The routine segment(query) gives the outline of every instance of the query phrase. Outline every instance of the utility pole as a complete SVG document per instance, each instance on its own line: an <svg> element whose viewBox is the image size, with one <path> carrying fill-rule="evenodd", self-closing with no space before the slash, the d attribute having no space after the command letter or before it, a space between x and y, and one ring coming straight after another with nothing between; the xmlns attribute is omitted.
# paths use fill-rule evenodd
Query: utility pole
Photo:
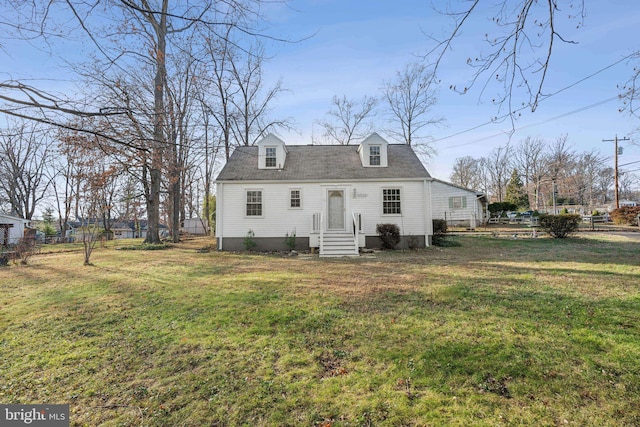
<svg viewBox="0 0 640 427"><path fill-rule="evenodd" d="M618 209L619 207L619 192L618 187L619 189L618 178L618 155L619 151L618 144L619 141L629 141L629 138L625 137L621 139L617 138L617 133L615 137L616 138L607 140L603 139L603 142L614 142L614 164L615 162L614 171L614 188L615 204L615 208Z"/></svg>

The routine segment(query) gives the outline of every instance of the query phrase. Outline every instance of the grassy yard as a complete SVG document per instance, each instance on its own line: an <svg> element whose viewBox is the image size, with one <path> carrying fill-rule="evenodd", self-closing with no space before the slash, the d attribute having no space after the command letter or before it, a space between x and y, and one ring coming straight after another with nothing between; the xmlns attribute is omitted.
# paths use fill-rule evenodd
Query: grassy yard
<svg viewBox="0 0 640 427"><path fill-rule="evenodd" d="M356 259L327 259L220 253L197 251L211 242L197 239L167 250L131 251L97 248L92 258L94 266L82 267L82 253L69 248L37 255L28 264L0 268L0 403L70 403L73 426L264 426L484 426L507 425L640 426L640 242L591 233L568 240L455 237L460 246L409 252L386 252Z"/></svg>

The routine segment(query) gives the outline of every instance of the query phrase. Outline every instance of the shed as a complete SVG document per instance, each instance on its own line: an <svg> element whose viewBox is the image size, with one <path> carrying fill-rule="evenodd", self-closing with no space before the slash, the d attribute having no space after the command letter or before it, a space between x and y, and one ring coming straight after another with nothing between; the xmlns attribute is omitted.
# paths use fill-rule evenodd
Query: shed
<svg viewBox="0 0 640 427"><path fill-rule="evenodd" d="M23 238L25 234L25 229L31 228L31 220L29 220L14 216L0 213L0 246L5 247L11 245L17 244L19 240Z"/></svg>

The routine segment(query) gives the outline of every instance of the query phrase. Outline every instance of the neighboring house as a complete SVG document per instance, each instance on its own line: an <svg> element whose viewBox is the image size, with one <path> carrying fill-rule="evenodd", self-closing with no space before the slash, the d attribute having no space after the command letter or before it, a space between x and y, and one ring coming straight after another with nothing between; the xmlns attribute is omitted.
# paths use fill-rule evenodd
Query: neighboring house
<svg viewBox="0 0 640 427"><path fill-rule="evenodd" d="M116 221L111 225L111 229L114 239L146 238L148 220L130 221L124 221ZM102 219L90 219L82 221L71 221L68 223L69 229L66 234L65 238L70 241L82 241L86 230L88 234L93 234L95 239L104 228ZM166 238L169 234L167 226L163 224L159 224L159 231L161 238ZM96 224L97 220L97 230L90 229Z"/></svg>
<svg viewBox="0 0 640 427"><path fill-rule="evenodd" d="M117 222L111 225L111 229L114 239L124 239L135 238L138 233L136 233L135 223L131 222Z"/></svg>
<svg viewBox="0 0 640 427"><path fill-rule="evenodd" d="M31 226L31 220L27 220L19 217L0 213L0 247L17 244L19 240L25 236L25 229L29 229Z"/></svg>
<svg viewBox="0 0 640 427"><path fill-rule="evenodd" d="M484 194L454 184L439 180L433 178L432 185L432 211L433 219L442 219L446 220L449 226L465 226L474 229L478 226L484 224L488 219L487 200Z"/></svg>
<svg viewBox="0 0 640 427"><path fill-rule="evenodd" d="M432 243L432 179L410 146L389 143L374 132L359 145L287 145L271 133L253 147L237 147L217 178L217 206L216 229L218 249L234 251L244 250L246 241L255 241L255 249L261 251L288 249L284 239L295 232L296 250L318 248L321 256L357 255L360 247L381 247L375 225L382 223L394 223L399 226L402 238L399 247L423 247Z"/></svg>

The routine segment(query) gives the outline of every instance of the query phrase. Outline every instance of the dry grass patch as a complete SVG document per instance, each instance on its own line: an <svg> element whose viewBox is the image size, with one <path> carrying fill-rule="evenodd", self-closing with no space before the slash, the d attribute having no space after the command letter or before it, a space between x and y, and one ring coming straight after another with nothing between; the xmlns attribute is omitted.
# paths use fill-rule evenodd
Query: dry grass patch
<svg viewBox="0 0 640 427"><path fill-rule="evenodd" d="M7 403L46 402L71 404L73 425L312 425L640 425L640 361L640 315L638 242L594 235L559 242L548 239L509 240L484 237L459 237L460 246L409 252L382 252L373 258L343 259L295 258L200 251L212 242L196 239L161 251L116 251L113 246L95 249L92 267L82 267L82 252L52 252L35 257L31 265L0 268L0 370L3 374L0 401Z"/></svg>

